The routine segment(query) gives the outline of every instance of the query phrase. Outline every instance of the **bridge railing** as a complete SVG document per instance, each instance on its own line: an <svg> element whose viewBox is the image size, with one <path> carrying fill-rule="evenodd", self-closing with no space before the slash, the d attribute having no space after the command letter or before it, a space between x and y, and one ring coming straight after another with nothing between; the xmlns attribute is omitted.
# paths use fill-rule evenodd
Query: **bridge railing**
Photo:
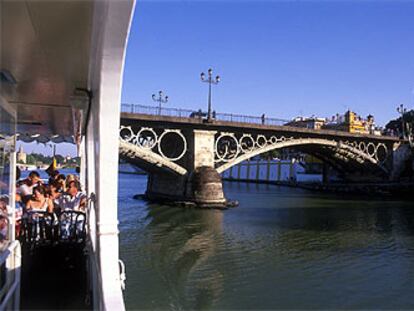
<svg viewBox="0 0 414 311"><path fill-rule="evenodd" d="M207 118L207 113L203 111L199 110L198 111L187 109L171 108L167 108L152 106L148 106L136 104L129 104L123 103L121 106L121 112L128 113L156 115L177 117L190 118L198 118L203 119ZM248 123L253 124L276 125L283 125L290 121L282 119L254 116L243 115L239 114L223 113L217 113L213 110L212 116L214 120L231 122Z"/></svg>
<svg viewBox="0 0 414 311"><path fill-rule="evenodd" d="M136 104L127 104L123 103L121 106L121 112L128 113L140 114L157 115L177 117L186 117L184 118L192 117L192 114L195 113L194 111L189 109L171 108L165 108L161 107L161 108L154 106L148 106Z"/></svg>
<svg viewBox="0 0 414 311"><path fill-rule="evenodd" d="M232 122L249 123L256 124L273 125L277 125L281 126L290 121L288 120L273 118L264 117L252 116L235 114L225 113L216 113L214 118L215 120Z"/></svg>

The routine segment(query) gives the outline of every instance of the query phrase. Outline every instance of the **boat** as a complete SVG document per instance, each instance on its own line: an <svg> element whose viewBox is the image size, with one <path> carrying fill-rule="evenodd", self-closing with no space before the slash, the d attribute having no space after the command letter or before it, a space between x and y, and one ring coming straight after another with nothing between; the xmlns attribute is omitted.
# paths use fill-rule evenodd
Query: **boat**
<svg viewBox="0 0 414 311"><path fill-rule="evenodd" d="M118 137L122 78L127 43L135 5L135 0L111 1L107 0L53 1L0 1L0 13L2 21L0 79L0 197L5 212L1 216L5 234L0 245L0 310L15 310L34 307L22 290L28 286L24 279L31 275L31 283L40 284L51 274L67 274L74 262L64 262L47 272L41 273L30 252L25 252L25 247L16 235L15 203L16 184L16 142L71 142L75 144L81 158L80 179L89 199L85 231L87 235L79 256L86 260L79 260L85 269L83 278L79 279L86 291L82 299L86 308L102 310L125 310L122 290L125 279L124 267L119 257L117 209L118 165ZM43 289L45 294L40 296L35 307L44 309L55 308L60 296L47 295L48 289ZM65 296L66 283L49 283L48 288L59 287L61 296ZM73 250L73 245L60 243L60 251L65 252ZM56 255L56 248L49 246L47 255Z"/></svg>

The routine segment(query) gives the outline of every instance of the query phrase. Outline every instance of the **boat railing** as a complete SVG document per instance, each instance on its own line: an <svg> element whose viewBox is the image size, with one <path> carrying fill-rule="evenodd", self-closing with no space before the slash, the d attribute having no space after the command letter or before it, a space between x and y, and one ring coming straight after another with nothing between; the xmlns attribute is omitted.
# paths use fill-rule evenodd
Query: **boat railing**
<svg viewBox="0 0 414 311"><path fill-rule="evenodd" d="M18 310L20 302L20 293L21 259L21 249L19 241L16 240L9 243L6 249L0 253L0 310Z"/></svg>

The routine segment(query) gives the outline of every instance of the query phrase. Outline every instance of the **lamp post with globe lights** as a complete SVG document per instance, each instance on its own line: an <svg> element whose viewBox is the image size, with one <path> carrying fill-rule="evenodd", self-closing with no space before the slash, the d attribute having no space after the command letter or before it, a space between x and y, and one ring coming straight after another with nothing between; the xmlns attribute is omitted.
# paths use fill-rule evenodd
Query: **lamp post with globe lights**
<svg viewBox="0 0 414 311"><path fill-rule="evenodd" d="M405 130L404 115L407 111L407 109L403 107L405 106L402 104L401 103L399 107L397 107L397 113L398 111L401 115L402 131L402 136L404 140L406 136L405 134Z"/></svg>
<svg viewBox="0 0 414 311"><path fill-rule="evenodd" d="M208 103L208 110L207 121L210 122L212 121L212 117L211 100L211 85L217 85L220 81L220 77L218 74L214 79L212 76L212 68L208 69L208 75L207 79L206 76L204 72L201 73L200 77L202 82L205 82L209 84Z"/></svg>
<svg viewBox="0 0 414 311"><path fill-rule="evenodd" d="M167 103L168 101L168 96L163 97L165 96L164 95L162 91L159 91L158 95L159 93L158 99L155 94L152 94L152 98L154 101L159 103L159 110L158 114L161 115L161 104L163 103Z"/></svg>

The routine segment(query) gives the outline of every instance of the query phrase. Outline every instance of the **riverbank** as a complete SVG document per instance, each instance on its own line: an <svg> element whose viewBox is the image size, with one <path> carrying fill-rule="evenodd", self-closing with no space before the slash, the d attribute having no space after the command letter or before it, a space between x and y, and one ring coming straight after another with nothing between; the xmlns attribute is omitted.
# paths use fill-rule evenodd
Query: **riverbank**
<svg viewBox="0 0 414 311"><path fill-rule="evenodd" d="M329 184L316 184L318 183L307 184L305 183L296 185L300 188L315 191L348 194L365 195L369 196L390 197L397 197L403 199L413 199L414 183L412 182L396 182L392 183L388 182L382 183L340 183L337 182Z"/></svg>
<svg viewBox="0 0 414 311"><path fill-rule="evenodd" d="M335 182L329 183L307 182L283 181L277 181L255 180L245 179L223 178L223 181L248 183L261 184L265 184L298 188L312 191L342 194L347 194L386 197L398 197L404 199L413 199L414 182L395 182L373 183L349 183Z"/></svg>
<svg viewBox="0 0 414 311"><path fill-rule="evenodd" d="M271 185L305 189L306 190L318 192L324 192L338 194L344 194L361 195L373 197L393 197L407 200L414 199L413 193L414 191L414 182L395 182L373 183L353 183L333 182L325 184L318 182L302 182L283 180L279 181L265 180L239 179L231 178L222 178L223 181L228 182L233 182L257 184ZM185 206L192 207L194 204L190 202L180 202L172 204L176 206ZM145 173L137 172L119 171L120 174L135 175L146 175ZM146 195L137 195L136 199L140 199L147 200ZM231 201L225 209L229 207L234 207L238 204L232 201ZM158 203L166 204L165 201L159 201Z"/></svg>

